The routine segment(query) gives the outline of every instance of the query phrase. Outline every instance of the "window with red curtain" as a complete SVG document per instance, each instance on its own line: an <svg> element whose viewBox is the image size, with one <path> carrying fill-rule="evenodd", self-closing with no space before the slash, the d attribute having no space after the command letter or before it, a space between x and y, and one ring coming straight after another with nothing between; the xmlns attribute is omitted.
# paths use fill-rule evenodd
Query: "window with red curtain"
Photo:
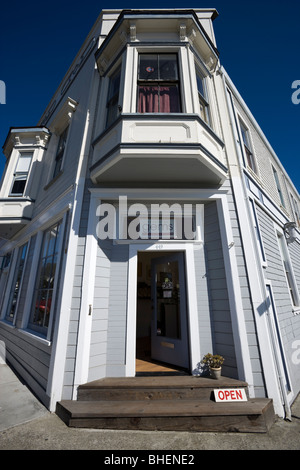
<svg viewBox="0 0 300 470"><path fill-rule="evenodd" d="M143 113L172 113L181 112L179 88L177 54L159 54L139 54L139 61L138 86L138 112Z"/></svg>

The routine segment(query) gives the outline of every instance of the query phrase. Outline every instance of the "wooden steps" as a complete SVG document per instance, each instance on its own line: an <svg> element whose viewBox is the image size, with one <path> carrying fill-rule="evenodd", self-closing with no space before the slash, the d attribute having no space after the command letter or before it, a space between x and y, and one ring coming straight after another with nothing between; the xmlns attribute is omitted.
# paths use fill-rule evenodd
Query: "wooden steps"
<svg viewBox="0 0 300 470"><path fill-rule="evenodd" d="M77 401L71 400L64 400L58 403L56 413L68 426L75 427L106 429L155 430L230 432L267 432L273 423L275 419L272 400L268 399L250 399L246 402L216 403L213 398L213 390L217 388L247 388L247 383L221 377L218 381L208 378L200 378L189 376L173 377L164 377L107 378L88 383L79 387Z"/></svg>

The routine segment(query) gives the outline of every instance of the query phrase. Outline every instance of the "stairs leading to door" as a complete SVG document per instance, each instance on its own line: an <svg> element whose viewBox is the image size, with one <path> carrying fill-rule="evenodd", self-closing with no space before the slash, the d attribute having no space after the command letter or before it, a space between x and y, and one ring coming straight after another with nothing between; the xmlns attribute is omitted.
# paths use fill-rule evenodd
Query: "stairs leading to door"
<svg viewBox="0 0 300 470"><path fill-rule="evenodd" d="M274 421L275 417L272 399L249 399L245 402L217 403L213 397L213 390L217 388L243 388L247 391L247 383L223 377L219 380L201 377L185 376L162 376L158 377L108 378L98 380L82 385L78 389L78 400L63 400L57 404L56 413L68 426L72 427L106 429L143 430L217 432L250 432L263 433L268 432Z"/></svg>

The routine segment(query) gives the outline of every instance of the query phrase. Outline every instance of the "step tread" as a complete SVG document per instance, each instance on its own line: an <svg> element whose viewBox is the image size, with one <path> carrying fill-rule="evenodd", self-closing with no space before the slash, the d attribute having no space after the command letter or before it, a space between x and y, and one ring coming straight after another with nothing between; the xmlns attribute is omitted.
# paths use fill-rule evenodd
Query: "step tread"
<svg viewBox="0 0 300 470"><path fill-rule="evenodd" d="M144 400L131 402L129 401L82 401L64 400L60 402L60 405L73 419L103 417L127 417L184 416L217 416L261 415L272 403L272 399L259 398L251 399L246 402L218 403L212 401L186 400L171 400L166 402L165 400Z"/></svg>
<svg viewBox="0 0 300 470"><path fill-rule="evenodd" d="M207 377L185 376L160 376L158 377L152 376L150 377L106 378L96 380L79 386L78 390L91 390L99 388L104 389L116 388L121 389L127 389L133 387L136 389L141 389L146 388L150 389L157 388L174 388L178 387L183 388L217 388L236 387L240 388L249 386L246 382L224 377L217 380Z"/></svg>

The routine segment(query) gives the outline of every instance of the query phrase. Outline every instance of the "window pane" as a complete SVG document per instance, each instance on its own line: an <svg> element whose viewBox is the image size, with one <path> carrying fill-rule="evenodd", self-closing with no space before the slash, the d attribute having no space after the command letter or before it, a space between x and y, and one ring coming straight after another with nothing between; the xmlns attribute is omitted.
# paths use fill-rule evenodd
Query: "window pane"
<svg viewBox="0 0 300 470"><path fill-rule="evenodd" d="M61 171L62 167L63 156L64 154L67 138L69 129L69 125L62 133L60 136L56 154L55 165L53 174L53 178Z"/></svg>
<svg viewBox="0 0 300 470"><path fill-rule="evenodd" d="M180 112L180 102L178 86L176 85L169 85L167 86L139 86L138 108L138 112L145 113L153 113L158 112L163 113L176 112Z"/></svg>
<svg viewBox="0 0 300 470"><path fill-rule="evenodd" d="M107 115L107 122L106 126L108 126L113 123L116 119L118 115L118 96L115 96L110 102L108 106Z"/></svg>
<svg viewBox="0 0 300 470"><path fill-rule="evenodd" d="M115 121L118 116L119 111L118 109L120 81L121 77L121 66L117 70L110 78L109 88L108 93L107 105L106 128Z"/></svg>
<svg viewBox="0 0 300 470"><path fill-rule="evenodd" d="M64 132L61 135L59 139L59 142L57 150L57 155L58 155L64 152L65 147L67 138L68 128L66 128Z"/></svg>
<svg viewBox="0 0 300 470"><path fill-rule="evenodd" d="M16 172L20 173L21 172L27 173L29 170L30 165L33 153L24 153L19 156L18 164L17 165Z"/></svg>
<svg viewBox="0 0 300 470"><path fill-rule="evenodd" d="M9 310L7 317L8 320L13 321L17 304L18 298L20 293L20 289L22 277L24 266L27 249L27 243L22 247L21 247L18 255L18 259L16 267L16 276L12 287Z"/></svg>
<svg viewBox="0 0 300 470"><path fill-rule="evenodd" d="M198 92L203 96L201 97L205 97L205 95L203 79L199 74L198 72L196 76L197 82L197 86Z"/></svg>
<svg viewBox="0 0 300 470"><path fill-rule="evenodd" d="M158 102L159 90L158 86L139 86L138 107L138 112L143 113L149 113L158 112L159 108L158 107Z"/></svg>
<svg viewBox="0 0 300 470"><path fill-rule="evenodd" d="M110 78L109 92L108 96L108 100L110 99L117 94L117 95L119 94L120 80L120 75L121 69L119 68L115 74Z"/></svg>
<svg viewBox="0 0 300 470"><path fill-rule="evenodd" d="M141 54L139 57L139 79L144 80L156 80L159 78L158 69L158 55L156 54Z"/></svg>
<svg viewBox="0 0 300 470"><path fill-rule="evenodd" d="M42 248L38 274L36 284L35 299L33 308L34 310L31 321L31 326L43 332L45 332L49 324L49 320L51 309L55 277L58 259L58 251L60 235L61 222L46 231L44 235L43 247Z"/></svg>
<svg viewBox="0 0 300 470"><path fill-rule="evenodd" d="M208 124L209 124L208 112L207 107L203 102L202 100L199 100L200 110L200 115L203 120Z"/></svg>
<svg viewBox="0 0 300 470"><path fill-rule="evenodd" d="M174 85L170 86L161 86L160 88L159 111L160 112L164 113L173 112L179 112L180 110L180 105L179 94L177 85Z"/></svg>
<svg viewBox="0 0 300 470"><path fill-rule="evenodd" d="M12 187L11 194L19 195L23 195L27 179L27 173L26 175L18 176L16 176Z"/></svg>
<svg viewBox="0 0 300 470"><path fill-rule="evenodd" d="M160 54L159 57L159 78L162 80L178 80L177 61L177 56L174 54Z"/></svg>

